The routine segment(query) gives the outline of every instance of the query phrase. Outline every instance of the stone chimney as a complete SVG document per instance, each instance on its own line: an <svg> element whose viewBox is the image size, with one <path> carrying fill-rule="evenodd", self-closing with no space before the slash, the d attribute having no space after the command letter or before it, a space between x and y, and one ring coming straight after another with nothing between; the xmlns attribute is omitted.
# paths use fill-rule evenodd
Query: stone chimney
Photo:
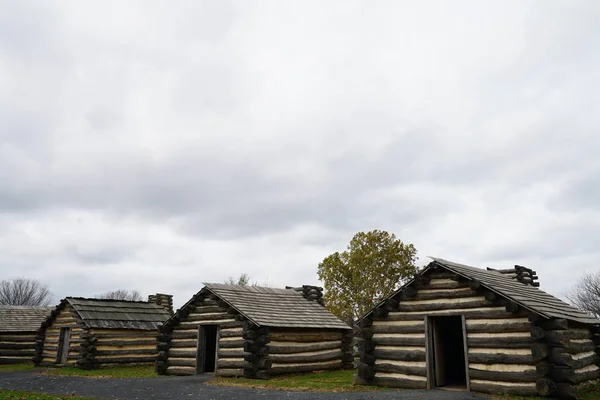
<svg viewBox="0 0 600 400"><path fill-rule="evenodd" d="M173 308L173 297L172 295L157 293L158 294L148 296L148 301L149 303L153 303L159 305L163 307L172 315L174 311Z"/></svg>
<svg viewBox="0 0 600 400"><path fill-rule="evenodd" d="M321 287L309 285L304 285L300 287L296 287L286 286L286 289L290 289L301 293L306 299L311 301L315 301L324 306L323 295L323 288Z"/></svg>

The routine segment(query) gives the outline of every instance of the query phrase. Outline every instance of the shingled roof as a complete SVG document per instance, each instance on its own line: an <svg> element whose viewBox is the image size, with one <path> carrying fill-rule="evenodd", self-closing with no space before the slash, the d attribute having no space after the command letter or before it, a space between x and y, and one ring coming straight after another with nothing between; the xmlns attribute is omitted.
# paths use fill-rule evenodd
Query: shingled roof
<svg viewBox="0 0 600 400"><path fill-rule="evenodd" d="M293 328L317 328L340 329L352 329L315 301L307 300L301 293L291 289L286 289L211 283L205 283L205 290L210 291L258 326Z"/></svg>
<svg viewBox="0 0 600 400"><path fill-rule="evenodd" d="M82 321L88 328L117 329L157 330L159 326L171 317L170 313L163 307L157 304L140 301L131 301L104 299L94 299L71 297L67 297L61 304L66 303L70 304L77 313Z"/></svg>
<svg viewBox="0 0 600 400"><path fill-rule="evenodd" d="M33 306L18 306L0 305L0 332L32 332L36 331L40 328L41 324L49 315L53 307Z"/></svg>
<svg viewBox="0 0 600 400"><path fill-rule="evenodd" d="M561 318L585 324L600 324L600 320L535 287L516 281L494 270L486 270L452 262L443 259L431 257L434 262L442 267L470 280L476 280L480 282L482 286L495 293L518 304L528 310L547 318Z"/></svg>

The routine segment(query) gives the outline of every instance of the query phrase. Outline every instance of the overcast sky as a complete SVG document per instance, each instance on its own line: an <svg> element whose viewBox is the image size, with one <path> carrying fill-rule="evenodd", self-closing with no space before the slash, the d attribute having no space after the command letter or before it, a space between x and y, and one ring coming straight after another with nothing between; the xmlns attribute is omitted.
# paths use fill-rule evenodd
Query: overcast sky
<svg viewBox="0 0 600 400"><path fill-rule="evenodd" d="M0 280L24 275L48 284L57 301L66 296L92 296L114 288L136 289L144 295L157 292L172 293L179 306L207 282L218 282L246 271L256 281L278 286L317 283L316 265L331 252L343 250L355 232L383 229L416 246L421 266L432 255L477 266L508 268L518 263L537 270L544 290L562 297L582 273L600 268L600 99L600 1L280 1L0 1Z"/></svg>

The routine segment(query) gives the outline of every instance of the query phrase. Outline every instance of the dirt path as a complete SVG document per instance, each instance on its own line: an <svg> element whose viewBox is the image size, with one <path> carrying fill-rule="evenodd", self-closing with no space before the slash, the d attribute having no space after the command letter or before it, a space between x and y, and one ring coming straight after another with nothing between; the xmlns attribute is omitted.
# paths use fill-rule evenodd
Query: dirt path
<svg viewBox="0 0 600 400"><path fill-rule="evenodd" d="M255 399L268 400L282 399L297 400L343 400L373 399L380 400L402 399L435 400L486 400L487 396L465 392L406 390L374 392L338 393L296 392L206 385L209 376L174 377L123 379L74 377L42 375L31 371L25 372L12 372L0 373L0 388L4 389L33 391L54 394L66 394L105 399L136 400L230 400L251 400Z"/></svg>

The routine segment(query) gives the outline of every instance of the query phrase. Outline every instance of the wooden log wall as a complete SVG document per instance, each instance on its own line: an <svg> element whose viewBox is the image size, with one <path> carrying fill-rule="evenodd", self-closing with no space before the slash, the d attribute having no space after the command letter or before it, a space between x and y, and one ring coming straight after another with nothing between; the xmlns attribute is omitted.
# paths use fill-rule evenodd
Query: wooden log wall
<svg viewBox="0 0 600 400"><path fill-rule="evenodd" d="M36 341L36 331L26 332L0 332L0 364L11 364L26 363L30 362L35 355Z"/></svg>
<svg viewBox="0 0 600 400"><path fill-rule="evenodd" d="M215 374L221 376L242 376L246 365L245 356L249 354L244 348L244 340L242 336L244 323L237 312L215 297L206 293L200 292L189 303L177 312L169 325L162 327L161 332L157 339L158 356L156 369L159 374L180 375L192 375L197 373L198 340L199 326L203 324L219 325L217 352L217 366Z"/></svg>
<svg viewBox="0 0 600 400"><path fill-rule="evenodd" d="M353 358L351 346L353 337L352 330L287 329L281 328L270 328L268 336L269 362L271 366L269 371L271 375L276 375L292 373L301 373L322 370L353 369Z"/></svg>
<svg viewBox="0 0 600 400"><path fill-rule="evenodd" d="M73 308L68 304L61 304L51 314L51 319L43 324L36 338L37 342L36 353L36 363L45 366L56 364L59 344L60 328L70 328L69 348L67 358L65 365L76 365L77 361L81 359L80 351L82 350L81 345L85 340L81 336L87 332L82 322Z"/></svg>
<svg viewBox="0 0 600 400"><path fill-rule="evenodd" d="M596 333L600 328L576 324L574 322L561 319L546 320L538 317L533 319L539 335L545 342L548 350L546 360L551 366L547 373L537 381L538 394L546 396L552 396L560 399L573 400L578 399L578 385L588 381L600 379L599 354Z"/></svg>
<svg viewBox="0 0 600 400"><path fill-rule="evenodd" d="M471 390L493 393L507 392L524 395L537 394L535 378L544 372L544 364L538 366L545 355L544 346L534 354L532 347L535 341L531 337L531 324L526 314L515 305L506 303L491 293L485 293L480 285L462 279L456 275L438 270L416 278L414 283L403 291L397 299L389 300L376 309L371 318L363 320L358 335L361 342L359 346L360 360L355 383L407 388L427 388L425 317L464 315L466 322L468 364Z"/></svg>
<svg viewBox="0 0 600 400"><path fill-rule="evenodd" d="M156 332L148 330L118 329L104 329L92 328L84 338L88 339L88 344L85 344L85 352L90 355L88 358L95 367L115 364L124 365L130 365L148 363L154 363L157 357L156 348Z"/></svg>

